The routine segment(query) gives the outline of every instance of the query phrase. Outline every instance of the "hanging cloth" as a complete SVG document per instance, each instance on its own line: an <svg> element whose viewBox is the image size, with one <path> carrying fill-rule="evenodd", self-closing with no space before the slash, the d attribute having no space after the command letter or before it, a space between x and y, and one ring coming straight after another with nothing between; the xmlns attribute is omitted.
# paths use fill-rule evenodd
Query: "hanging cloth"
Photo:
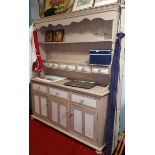
<svg viewBox="0 0 155 155"><path fill-rule="evenodd" d="M109 108L107 122L107 132L106 143L105 154L107 155L111 155L112 153L112 145L113 137L114 121L115 113L116 103L117 87L119 71L120 52L121 50L121 39L126 35L123 33L119 33L115 36L117 36L115 44L115 49L113 59L111 71L111 78L110 87L109 102L108 100Z"/></svg>
<svg viewBox="0 0 155 155"><path fill-rule="evenodd" d="M40 54L38 42L37 31L33 31L34 44L35 46L36 58L35 62L33 62L32 68L33 72L40 72L42 70L42 66L41 55Z"/></svg>

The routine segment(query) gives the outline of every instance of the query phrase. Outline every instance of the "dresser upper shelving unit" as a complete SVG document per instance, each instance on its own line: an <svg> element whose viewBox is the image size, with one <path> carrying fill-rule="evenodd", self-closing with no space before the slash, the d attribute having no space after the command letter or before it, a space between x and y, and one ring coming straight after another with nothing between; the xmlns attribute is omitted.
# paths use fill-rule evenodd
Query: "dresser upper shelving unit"
<svg viewBox="0 0 155 155"><path fill-rule="evenodd" d="M93 49L111 49L113 55L115 39L115 35L117 34L119 17L120 11L120 7L118 3L108 5L99 7L94 7L78 11L66 13L59 14L47 17L44 17L40 19L33 20L33 23L36 27L38 31L38 39L41 56L44 61L43 64L45 68L47 74L54 74L64 76L76 78L78 73L79 79L84 80L88 79L88 81L96 80L96 77L100 76L97 83L101 83L105 80L104 84L109 84L110 75L111 65L109 65L107 72L107 66L104 68L100 68L103 66L91 66L89 60L89 51ZM60 30L63 29L64 31L63 42L57 42L53 41L51 42L46 42L46 32L49 30ZM67 71L70 66L71 70ZM80 66L84 63L84 67ZM53 67L54 65L59 67Z"/></svg>

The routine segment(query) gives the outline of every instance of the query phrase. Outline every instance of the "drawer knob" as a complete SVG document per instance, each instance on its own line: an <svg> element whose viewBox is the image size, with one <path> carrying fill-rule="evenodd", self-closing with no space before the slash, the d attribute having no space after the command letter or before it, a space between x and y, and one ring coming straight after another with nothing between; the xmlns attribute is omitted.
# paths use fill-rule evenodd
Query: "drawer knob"
<svg viewBox="0 0 155 155"><path fill-rule="evenodd" d="M73 116L74 112L71 112L69 116L69 117Z"/></svg>
<svg viewBox="0 0 155 155"><path fill-rule="evenodd" d="M80 103L83 104L84 103L84 99L81 99Z"/></svg>
<svg viewBox="0 0 155 155"><path fill-rule="evenodd" d="M60 93L58 92L60 91L56 92L57 97Z"/></svg>
<svg viewBox="0 0 155 155"><path fill-rule="evenodd" d="M65 114L68 115L68 111L66 111Z"/></svg>

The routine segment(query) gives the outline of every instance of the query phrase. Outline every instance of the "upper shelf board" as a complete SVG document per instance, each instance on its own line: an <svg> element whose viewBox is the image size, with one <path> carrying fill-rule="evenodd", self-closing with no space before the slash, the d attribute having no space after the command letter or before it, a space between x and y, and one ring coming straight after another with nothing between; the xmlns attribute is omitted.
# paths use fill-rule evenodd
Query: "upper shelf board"
<svg viewBox="0 0 155 155"><path fill-rule="evenodd" d="M44 17L40 19L37 19L32 21L35 26L36 26L38 30L42 27L48 27L50 25L56 26L59 25L66 26L64 25L69 25L74 22L80 22L85 19L93 20L94 19L99 18L105 20L114 20L118 18L118 14L119 14L120 7L118 3L108 5L99 7L94 7L87 9L77 11L73 12L59 14L47 17Z"/></svg>

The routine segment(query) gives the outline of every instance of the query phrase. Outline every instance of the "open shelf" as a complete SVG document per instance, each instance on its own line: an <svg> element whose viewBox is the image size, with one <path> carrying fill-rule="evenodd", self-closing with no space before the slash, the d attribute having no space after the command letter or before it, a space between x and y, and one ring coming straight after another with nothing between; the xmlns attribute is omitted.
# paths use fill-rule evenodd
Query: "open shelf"
<svg viewBox="0 0 155 155"><path fill-rule="evenodd" d="M111 39L104 39L106 40L94 41L84 41L70 42L71 41L63 42L51 42L39 41L40 44L46 44L44 45L48 44L46 45L53 44L67 44L80 43L95 43L108 42L113 42L113 40Z"/></svg>

